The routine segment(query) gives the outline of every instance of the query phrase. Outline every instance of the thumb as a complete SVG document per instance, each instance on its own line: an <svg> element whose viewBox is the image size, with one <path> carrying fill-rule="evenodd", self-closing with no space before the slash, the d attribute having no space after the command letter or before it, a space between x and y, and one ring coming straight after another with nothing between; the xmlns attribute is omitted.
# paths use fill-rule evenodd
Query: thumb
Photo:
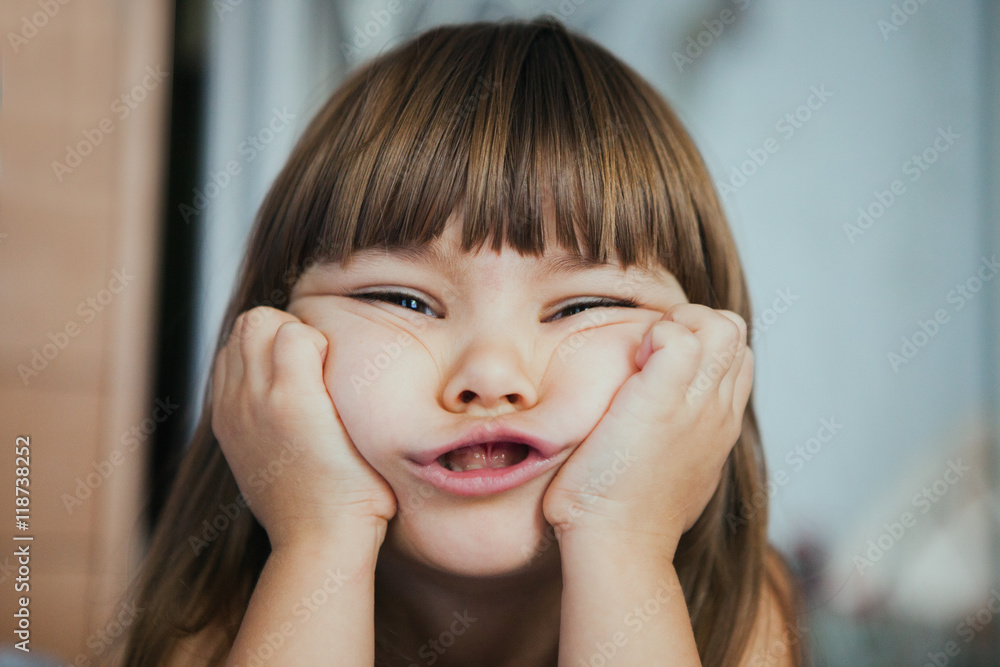
<svg viewBox="0 0 1000 667"><path fill-rule="evenodd" d="M285 390L291 393L327 393L323 378L323 369L328 352L329 343L325 336L314 328L299 322L287 322L279 326L274 337L272 349L272 388L280 390Z"/></svg>

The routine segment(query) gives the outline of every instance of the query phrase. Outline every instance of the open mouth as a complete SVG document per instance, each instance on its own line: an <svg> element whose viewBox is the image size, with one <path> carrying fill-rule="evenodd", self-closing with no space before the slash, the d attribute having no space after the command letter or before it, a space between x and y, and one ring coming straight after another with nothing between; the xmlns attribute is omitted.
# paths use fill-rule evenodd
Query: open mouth
<svg viewBox="0 0 1000 667"><path fill-rule="evenodd" d="M532 448L526 444L514 442L492 442L461 447L445 453L438 457L437 462L444 468L452 472L464 472L473 470L503 468L514 466L528 458Z"/></svg>
<svg viewBox="0 0 1000 667"><path fill-rule="evenodd" d="M456 447L440 454L435 458L426 458L421 461L410 459L414 474L440 490L460 496L478 496L489 495L515 488L541 475L559 464L563 457L552 454L547 456L542 452L555 450L553 446L542 441L543 450L527 443L510 440L499 440Z"/></svg>
<svg viewBox="0 0 1000 667"><path fill-rule="evenodd" d="M499 493L522 485L542 475L561 464L569 450L563 443L553 441L509 427L485 424L471 427L464 436L436 449L416 453L406 458L411 471L418 478L442 491L459 496L483 496Z"/></svg>

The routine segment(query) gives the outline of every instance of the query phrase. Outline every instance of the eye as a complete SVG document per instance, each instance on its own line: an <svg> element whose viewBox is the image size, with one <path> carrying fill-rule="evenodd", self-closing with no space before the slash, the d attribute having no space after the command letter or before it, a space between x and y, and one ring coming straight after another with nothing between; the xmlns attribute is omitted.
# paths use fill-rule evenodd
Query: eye
<svg viewBox="0 0 1000 667"><path fill-rule="evenodd" d="M419 312L426 308L430 317L439 318L423 300L404 292L388 291L377 291L350 295L354 298L372 302L379 301L401 306L402 308Z"/></svg>
<svg viewBox="0 0 1000 667"><path fill-rule="evenodd" d="M604 297L604 298L578 302L570 305L557 312L558 313L549 320L562 319L564 314L568 317L576 314L590 308L601 307L616 307L635 308L639 307L639 303L635 300L628 297L620 299L616 299Z"/></svg>

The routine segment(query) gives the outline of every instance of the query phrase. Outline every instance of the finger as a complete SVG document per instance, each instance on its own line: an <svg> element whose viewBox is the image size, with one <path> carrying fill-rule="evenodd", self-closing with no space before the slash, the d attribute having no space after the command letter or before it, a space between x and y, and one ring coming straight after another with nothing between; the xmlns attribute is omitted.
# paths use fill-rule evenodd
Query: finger
<svg viewBox="0 0 1000 667"><path fill-rule="evenodd" d="M273 313L281 312L271 308L258 306L241 314L238 327L234 327L234 335L237 339L241 359L244 369L244 384L254 394L263 393L269 385L271 373L270 348L274 333L280 324Z"/></svg>
<svg viewBox="0 0 1000 667"><path fill-rule="evenodd" d="M222 414L221 407L226 386L226 375L227 371L226 367L227 351L225 346L216 355L213 369L212 378L211 407L212 411L212 430L218 439L221 424L219 420Z"/></svg>
<svg viewBox="0 0 1000 667"><path fill-rule="evenodd" d="M663 317L682 324L694 333L703 344L703 351L697 374L690 385L699 392L718 391L721 381L731 369L740 346L739 344L742 334L738 324L729 316L720 311L698 304L681 304L666 312Z"/></svg>
<svg viewBox="0 0 1000 667"><path fill-rule="evenodd" d="M736 381L743 364L747 347L747 326L745 320L735 312L727 310L718 310L719 313L728 318L737 325L739 332L738 338L730 343L725 354L733 357L728 370L720 380L719 389L720 399L724 405L728 405L732 400Z"/></svg>
<svg viewBox="0 0 1000 667"><path fill-rule="evenodd" d="M734 415L738 423L742 424L743 415L748 402L752 387L753 382L754 360L754 354L751 348L747 346L743 363L734 385L733 402Z"/></svg>
<svg viewBox="0 0 1000 667"><path fill-rule="evenodd" d="M211 397L213 405L218 405L221 401L225 386L226 372L226 347L219 350L215 357L215 361L212 374L212 390Z"/></svg>
<svg viewBox="0 0 1000 667"><path fill-rule="evenodd" d="M243 386L245 373L244 364L240 348L241 344L240 331L243 326L243 320L246 314L245 312L237 317L235 321L224 351L226 359L225 366L226 370L225 383L226 390L223 394L223 398L235 396L236 392Z"/></svg>
<svg viewBox="0 0 1000 667"><path fill-rule="evenodd" d="M702 356L702 344L691 330L682 324L665 319L652 323L636 353L636 364L641 370L626 382L621 389L630 392L639 390L639 394L655 404L661 401L682 401L691 383L694 379Z"/></svg>
<svg viewBox="0 0 1000 667"><path fill-rule="evenodd" d="M242 324L239 330L241 359L244 366L244 381L250 390L256 394L262 393L270 387L273 380L272 355L273 341L278 329L287 322L301 322L293 315L271 307L257 306L242 315Z"/></svg>
<svg viewBox="0 0 1000 667"><path fill-rule="evenodd" d="M325 336L315 328L297 321L283 323L277 330L273 339L271 354L272 375L270 387L275 391L280 391L296 395L310 395L318 393L327 393L323 377L323 370L329 343Z"/></svg>

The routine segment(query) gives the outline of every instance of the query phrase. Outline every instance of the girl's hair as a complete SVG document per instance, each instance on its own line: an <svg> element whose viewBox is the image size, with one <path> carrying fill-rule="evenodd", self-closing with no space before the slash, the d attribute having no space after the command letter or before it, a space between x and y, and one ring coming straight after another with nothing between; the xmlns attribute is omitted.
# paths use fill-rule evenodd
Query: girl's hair
<svg viewBox="0 0 1000 667"><path fill-rule="evenodd" d="M602 262L663 266L676 276L691 302L733 311L752 322L747 286L721 205L697 149L664 99L633 70L592 40L571 32L553 18L438 26L362 65L335 91L305 130L259 209L237 284L216 342L221 350L238 314L261 304L284 309L296 279L313 262L347 260L357 249L424 245L440 234L450 213L463 213L463 249L477 249L488 241L496 252L506 243L521 253L543 254L543 201L554 204L557 243L569 251ZM266 533L248 510L211 428L210 386L205 391L205 407L129 597L141 612L119 647L124 665L159 665L178 639L216 625L228 636L228 645L219 645L218 658L231 646L270 548ZM746 407L742 432L726 464L720 486L697 523L681 538L674 561L683 588L703 665L734 665L747 649L765 586L776 596L786 625L796 624L800 601L783 560L767 542L766 473L752 399ZM802 641L785 647L801 665Z"/></svg>

